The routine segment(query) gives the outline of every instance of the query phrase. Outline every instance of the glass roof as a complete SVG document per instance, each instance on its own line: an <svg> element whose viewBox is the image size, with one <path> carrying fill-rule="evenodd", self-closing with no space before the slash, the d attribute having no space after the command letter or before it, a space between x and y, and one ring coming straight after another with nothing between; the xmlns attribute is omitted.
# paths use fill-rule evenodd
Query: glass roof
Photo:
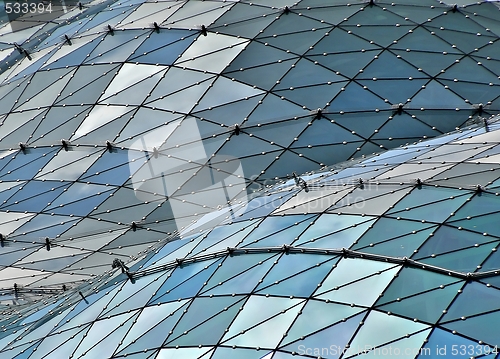
<svg viewBox="0 0 500 359"><path fill-rule="evenodd" d="M125 263L115 253L112 268L104 268L76 289L50 295L30 305L7 306L8 302L25 301L39 293L15 286L14 291L2 293L3 313L0 357L36 358L51 356L66 356L168 358L179 355L188 358L215 358L233 355L264 358L311 357L333 358L366 355L387 355L389 350L411 357L424 357L436 350L474 350L478 357L495 357L500 340L495 330L500 292L498 252L500 236L495 226L499 199L495 182L478 180L468 185L456 184L453 177L443 177L453 169L479 159L490 168L483 173L497 172L500 168L496 160L490 158L491 148L499 145L500 117L488 119L488 126L473 126L432 140L424 141L341 166L328 167L269 187L230 215L223 209L211 214L144 252L144 257ZM440 174L420 172L418 178L399 180L360 170L391 158L387 174L416 161L420 152L427 153L418 163L423 166L435 163L432 152L452 166L440 168ZM33 245L22 250L29 252L26 258L18 260L28 274L34 263L50 262L47 267L64 266L68 248L55 246L49 251L40 251ZM99 266L99 257L94 263L75 249L72 256L80 256L88 271ZM22 272L12 267L5 270L17 284L22 278ZM472 155L467 145L483 149ZM4 246L12 256L17 252L12 246ZM448 151L463 146L465 151Z"/></svg>
<svg viewBox="0 0 500 359"><path fill-rule="evenodd" d="M54 2L54 12L9 16L0 8L0 314L0 358L94 357L169 358L255 358L389 356L390 349L406 357L451 356L495 358L500 339L495 328L499 315L498 200L500 83L500 7L498 2L415 0L388 1L306 0L205 1L89 0L78 2Z"/></svg>

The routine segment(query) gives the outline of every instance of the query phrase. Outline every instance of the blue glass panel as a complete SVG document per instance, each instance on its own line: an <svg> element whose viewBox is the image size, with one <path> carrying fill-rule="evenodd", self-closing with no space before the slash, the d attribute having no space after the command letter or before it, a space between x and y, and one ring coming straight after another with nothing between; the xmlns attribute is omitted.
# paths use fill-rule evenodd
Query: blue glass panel
<svg viewBox="0 0 500 359"><path fill-rule="evenodd" d="M9 200L5 205L0 207L4 210L9 210L21 212L27 211L34 212L40 212L45 208L58 196L65 190L59 183L55 184L55 183L37 181L28 183L25 187ZM33 191L33 186L47 187L49 190L45 192L44 189L37 193ZM42 183L48 185L59 186L58 188L57 188L39 185ZM26 194L24 188L28 190ZM27 196L34 195L31 197Z"/></svg>
<svg viewBox="0 0 500 359"><path fill-rule="evenodd" d="M75 223L80 220L74 218L70 219L66 216L54 216L39 214L29 221L17 229L11 236L12 237L24 234L25 233L30 236L23 239L30 238L37 238L54 237L59 234L65 231L69 228Z"/></svg>
<svg viewBox="0 0 500 359"><path fill-rule="evenodd" d="M191 240L198 239L198 242L201 238L201 234L196 234L194 235L185 237L181 239L177 238L173 239L164 245L161 249L156 252L141 265L146 268L151 265L155 264L155 263L163 258L168 256L173 253L180 248L184 246L191 246L192 244Z"/></svg>
<svg viewBox="0 0 500 359"><path fill-rule="evenodd" d="M212 251L223 249L230 247L235 247L240 240L247 235L250 231L254 229L253 226L260 220L254 220L252 221L243 221L219 226L213 229L193 251L193 255L197 255L202 251L209 249Z"/></svg>
<svg viewBox="0 0 500 359"><path fill-rule="evenodd" d="M353 82L351 82L334 100L329 107L329 111L361 111L375 108L384 109L388 108L390 106L385 103L383 99L365 89L361 86Z"/></svg>
<svg viewBox="0 0 500 359"><path fill-rule="evenodd" d="M133 281L126 281L121 287L119 291L114 292L110 292L110 301L104 309L103 307L103 313L99 316L102 318L130 311L144 306L156 291L168 274L168 272L164 272L157 280L150 280L143 278L139 278Z"/></svg>
<svg viewBox="0 0 500 359"><path fill-rule="evenodd" d="M328 255L312 254L314 255L290 253L292 254L282 254L277 263L271 269L262 282L258 285L257 290L259 290L272 284L276 281L280 281L317 265L332 260L332 256Z"/></svg>
<svg viewBox="0 0 500 359"><path fill-rule="evenodd" d="M225 283L228 279L246 271L251 268L256 266L260 262L265 262L264 267L270 267L273 263L268 260L271 258L275 258L279 255L273 254L253 254L251 255L244 255L228 256L223 263L223 266L218 269L206 284L204 292L220 285L219 283ZM255 287L257 283L257 281L251 284Z"/></svg>
<svg viewBox="0 0 500 359"><path fill-rule="evenodd" d="M146 328L144 329L149 329L141 336L134 341L128 346L119 351L118 351L117 355L123 355L136 352L142 351L146 348L148 349L161 347L162 344L169 334L169 331L173 329L176 324L183 313L183 310L188 306L184 305L178 309L165 318L164 320L150 329Z"/></svg>
<svg viewBox="0 0 500 359"><path fill-rule="evenodd" d="M361 225L363 227L367 222L371 224L374 223L372 219L361 221L359 216L343 215L340 216L336 214L322 214L319 218L315 220L313 225L312 225L301 235L299 240L295 243L298 245L314 240L315 242L320 241L324 238L329 237L328 234L343 231L351 227L353 228Z"/></svg>
<svg viewBox="0 0 500 359"><path fill-rule="evenodd" d="M442 325L445 328L456 331L459 333L472 338L481 338L482 341L490 345L496 346L500 344L500 338L496 329L500 318L500 311L496 311L487 314L471 317L465 319L447 323Z"/></svg>
<svg viewBox="0 0 500 359"><path fill-rule="evenodd" d="M276 257L272 257L261 264L256 263L253 267L238 275L226 280L219 285L211 289L206 290L205 293L215 294L213 295L222 294L245 293L252 292L258 283L259 280L263 278L268 271L272 264L272 259ZM227 277L235 272L228 273L231 269L227 267L229 263L225 263L227 269L221 268L215 274L219 274L224 271ZM213 282L213 277L209 282Z"/></svg>
<svg viewBox="0 0 500 359"><path fill-rule="evenodd" d="M353 243L357 241L363 233L365 233L370 226L372 226L375 220L371 220L360 224L356 224L351 227L337 231L335 233L318 238L312 239L307 242L299 244L299 246L307 247L312 248L334 248L338 249L351 247Z"/></svg>
<svg viewBox="0 0 500 359"><path fill-rule="evenodd" d="M203 285L218 267L216 266L223 261L220 259L216 261L203 261L199 263L195 263L181 267L177 267L163 285L158 290L149 303L154 303L174 300L195 296L203 287ZM209 267L206 270L205 267Z"/></svg>
<svg viewBox="0 0 500 359"><path fill-rule="evenodd" d="M106 186L106 191L91 193L87 192L88 198L74 198L77 188L71 188L66 192L65 192L51 204L57 206L48 209L51 213L68 215L72 214L78 216L84 217L91 213L91 212L108 198L110 194L114 192L114 189L110 189ZM90 191L100 189L102 190L102 188L89 188ZM79 187L77 182L71 187Z"/></svg>
<svg viewBox="0 0 500 359"><path fill-rule="evenodd" d="M224 334L224 331L215 329L216 328L228 328L231 323L239 312L242 302L238 302L229 307L225 307L222 312L218 313L213 317L203 323L191 328L186 334L182 334L176 339L167 341L166 346L172 346L176 345L185 346L216 345Z"/></svg>
<svg viewBox="0 0 500 359"><path fill-rule="evenodd" d="M412 319L416 318L420 321L431 323L435 323L442 315L444 310L446 310L451 301L455 298L458 290L462 288L463 283L458 283L456 284L447 286L442 289L441 288L426 292L422 294L410 297L378 307L378 309L396 314Z"/></svg>
<svg viewBox="0 0 500 359"><path fill-rule="evenodd" d="M298 353L300 355L307 355L311 357L334 358L339 358L343 350L353 336L359 325L366 313L361 313L343 322L332 326L281 348L281 350Z"/></svg>
<svg viewBox="0 0 500 359"><path fill-rule="evenodd" d="M236 356L240 359L258 359L265 358L264 351L257 351L254 349L249 349L237 347L238 348L228 347L222 347L220 346L216 348L214 354L209 358L214 359L224 359ZM205 357L202 358L205 359Z"/></svg>
<svg viewBox="0 0 500 359"><path fill-rule="evenodd" d="M462 220L450 222L451 225L475 231L482 233L488 233L496 236L500 236L500 230L498 226L498 214L496 213L486 215L482 215L477 217L473 217L469 220Z"/></svg>
<svg viewBox="0 0 500 359"><path fill-rule="evenodd" d="M446 188L436 188L428 186L423 186L420 188L416 188L412 190L410 194L406 196L394 206L395 207L387 212L391 214L395 213L399 213L406 210L406 208L412 209L413 208L426 205L435 202L444 200L445 202L452 197L463 197L463 193L459 190ZM396 215L400 217L400 214Z"/></svg>
<svg viewBox="0 0 500 359"><path fill-rule="evenodd" d="M413 257L415 259L420 259L435 254L445 253L456 250L466 248L474 247L475 243L480 244L491 241L492 239L477 233L472 233L468 231L458 230L456 228L445 226L441 226L434 234L434 236L430 237Z"/></svg>
<svg viewBox="0 0 500 359"><path fill-rule="evenodd" d="M342 321L362 311L364 309L357 307L352 307L347 305L343 305L335 303L326 303L322 301L317 301L310 299L307 303L289 330L286 338L284 339L283 344L289 343L329 326Z"/></svg>
<svg viewBox="0 0 500 359"><path fill-rule="evenodd" d="M311 215L292 215L283 217L279 216L271 216L264 219L259 225L245 240L242 246L248 245L255 240L258 241L272 234L276 234L282 231L287 228L293 227L295 223L300 223L311 220L315 216ZM293 238L290 238L291 241Z"/></svg>
<svg viewBox="0 0 500 359"><path fill-rule="evenodd" d="M488 256L486 260L482 265L480 271L483 271L496 270L500 269L500 263L499 259L500 253L498 253L498 251L493 252ZM493 243L492 246L493 248Z"/></svg>
<svg viewBox="0 0 500 359"><path fill-rule="evenodd" d="M412 231L419 231L431 227L429 224L413 221L389 219L390 218L380 218L373 226L373 228L362 236L358 242L353 248L354 249L360 248L375 242L378 242L382 240L386 240L412 233Z"/></svg>
<svg viewBox="0 0 500 359"><path fill-rule="evenodd" d="M162 64L173 64L177 59L179 54L183 53L185 49L189 47L196 38L197 32L185 30L172 29L159 35L152 34L150 38L147 38L143 44L142 43L136 51L135 49L135 54L130 57L130 61L137 61L142 63L153 64L159 63Z"/></svg>
<svg viewBox="0 0 500 359"><path fill-rule="evenodd" d="M293 241L300 236L301 233L308 227L309 227L311 222L307 219L301 222L288 228L283 229L277 233L268 236L261 239L256 239L251 243L249 243L250 237L246 239L242 246L250 248L255 247L269 247L280 246L286 244L292 244ZM256 238L255 236L251 236L251 238Z"/></svg>
<svg viewBox="0 0 500 359"><path fill-rule="evenodd" d="M461 293L457 297L448 311L442 318L441 322L446 322L450 320L458 319L463 316L467 317L494 310L500 309L500 291L493 287L487 287L486 285L476 282L471 282L466 285Z"/></svg>
<svg viewBox="0 0 500 359"><path fill-rule="evenodd" d="M409 267L404 267L398 274L398 275L387 288L377 303L377 305L384 304L395 300L398 298L403 298L435 289L442 285L445 286L455 282L458 280L452 277L432 272Z"/></svg>
<svg viewBox="0 0 500 359"><path fill-rule="evenodd" d="M187 311L181 319L169 338L176 338L184 332L189 330L204 322L218 313L223 312L225 307L229 307L237 303L241 303L243 296L229 296L221 297L215 296L211 297L197 298L192 302Z"/></svg>
<svg viewBox="0 0 500 359"><path fill-rule="evenodd" d="M477 266L481 265L483 262L491 252L491 246L485 245L478 247L474 247L442 255L438 255L432 259L432 257L423 259L421 261L428 264L440 267L463 272L472 272L477 270Z"/></svg>
<svg viewBox="0 0 500 359"><path fill-rule="evenodd" d="M33 178L38 173L39 169L44 167L53 157L53 155L59 150L57 149L47 151L47 149L27 149L26 154L20 153L9 163L8 168L6 166L0 173L0 177L3 181L28 180Z"/></svg>
<svg viewBox="0 0 500 359"><path fill-rule="evenodd" d="M332 268L332 263L336 262L337 257L331 261L326 262L298 274L297 274L290 278L278 281L278 283L269 286L256 291L263 294L286 296L292 295L298 297L303 297L308 298L318 287Z"/></svg>
<svg viewBox="0 0 500 359"><path fill-rule="evenodd" d="M17 347L14 351L14 353L19 352L21 353L13 357L13 359L26 359L33 353L33 349L34 349L40 344L40 340L34 344L28 344L21 346Z"/></svg>
<svg viewBox="0 0 500 359"><path fill-rule="evenodd" d="M49 64L46 68L58 68L68 66L77 66L81 64L93 50L99 43L99 38L92 40L88 43L60 58L54 63Z"/></svg>
<svg viewBox="0 0 500 359"><path fill-rule="evenodd" d="M397 257L411 257L414 253L429 236L438 226L434 227L405 236L377 243L372 246L368 246L360 248L363 252L394 256Z"/></svg>
<svg viewBox="0 0 500 359"><path fill-rule="evenodd" d="M105 304L112 298L103 298L106 292L102 291L101 292L88 295L86 295L85 300L82 300L71 309L73 309L68 315L63 318L61 322L70 322L67 326L71 326L75 325L79 323L83 323L88 322L96 318L101 311ZM99 301L101 302L102 306L98 305L92 305ZM80 315L87 309L86 315ZM76 323L70 321L75 318ZM79 294L75 294L76 297Z"/></svg>

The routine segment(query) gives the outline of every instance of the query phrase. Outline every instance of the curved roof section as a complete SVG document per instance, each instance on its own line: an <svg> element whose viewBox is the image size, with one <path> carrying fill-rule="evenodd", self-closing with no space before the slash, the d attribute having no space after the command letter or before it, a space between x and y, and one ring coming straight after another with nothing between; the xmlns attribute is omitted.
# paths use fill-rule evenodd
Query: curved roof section
<svg viewBox="0 0 500 359"><path fill-rule="evenodd" d="M212 229L200 231L194 227L129 266L116 262L116 267L80 288L4 317L0 356L22 358L103 356L113 358L224 358L230 356L261 358L321 357L326 358L397 354L412 358L471 346L478 357L495 357L499 339L495 329L500 291L498 256L500 237L495 219L498 215L499 123L493 118L486 127L473 127L362 160L344 168L318 172L273 187L235 214L236 219L226 219L222 213ZM419 168L418 174L407 171L410 167Z"/></svg>
<svg viewBox="0 0 500 359"><path fill-rule="evenodd" d="M2 250L0 254L0 286L8 294L4 303L31 301L70 288L108 270L115 259L127 263L143 256L155 245L221 206L235 205L266 185L296 175L317 168L438 135L470 122L478 122L499 110L498 47L498 7L490 2L455 7L434 1L359 3L285 0L277 2L161 1L107 1L83 2L50 20L22 17L2 27L0 78L0 185Z"/></svg>

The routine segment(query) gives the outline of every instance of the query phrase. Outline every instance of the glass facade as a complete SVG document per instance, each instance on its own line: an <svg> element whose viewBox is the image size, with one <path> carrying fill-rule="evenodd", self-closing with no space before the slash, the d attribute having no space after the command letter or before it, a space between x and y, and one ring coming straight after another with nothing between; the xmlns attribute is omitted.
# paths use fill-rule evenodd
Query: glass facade
<svg viewBox="0 0 500 359"><path fill-rule="evenodd" d="M433 0L367 1L324 0L188 1L96 1L61 6L50 18L26 14L0 26L0 326L0 358L272 358L429 357L496 358L500 337L497 327L500 310L498 203L499 160L500 64L500 5L491 1L448 3Z"/></svg>

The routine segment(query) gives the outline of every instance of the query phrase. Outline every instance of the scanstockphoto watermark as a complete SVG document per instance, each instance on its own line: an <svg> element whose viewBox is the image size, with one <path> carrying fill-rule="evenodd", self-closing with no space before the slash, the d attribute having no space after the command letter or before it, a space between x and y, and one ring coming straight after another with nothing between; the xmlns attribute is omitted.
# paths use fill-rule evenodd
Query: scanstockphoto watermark
<svg viewBox="0 0 500 359"><path fill-rule="evenodd" d="M41 22L48 22L54 20L63 15L71 11L82 11L84 8L80 0L4 0L0 2L0 19L8 21L8 29L2 28L2 33L20 31L26 28L26 22Z"/></svg>
<svg viewBox="0 0 500 359"><path fill-rule="evenodd" d="M301 355L310 355L318 357L339 356L349 357L353 355L370 354L387 357L414 357L418 356L443 357L451 356L462 357L475 357L499 353L497 345L493 347L485 344L439 344L431 346L416 348L387 345L378 347L370 345L360 346L342 346L334 344L327 347L308 347L300 344L297 348L297 353Z"/></svg>
<svg viewBox="0 0 500 359"><path fill-rule="evenodd" d="M241 163L238 158L228 155L212 155L210 149L206 148L199 129L198 120L194 118L186 118L182 120L174 121L147 133L132 143L129 152L129 168L135 195L140 201L151 202L168 200L178 230L185 228L204 215L218 210L236 208L240 210L248 202L245 177Z"/></svg>
<svg viewBox="0 0 500 359"><path fill-rule="evenodd" d="M347 357L355 355L366 354L370 353L375 355L388 357L393 356L397 357L398 356L406 357L411 356L415 357L418 355L425 356L429 356L433 355L431 348L402 348L398 346L393 346L389 345L381 347L371 346L373 345L357 346L344 346L333 344L327 347L308 347L304 345L299 345L297 348L297 353L301 355L309 355L318 357L341 356Z"/></svg>

